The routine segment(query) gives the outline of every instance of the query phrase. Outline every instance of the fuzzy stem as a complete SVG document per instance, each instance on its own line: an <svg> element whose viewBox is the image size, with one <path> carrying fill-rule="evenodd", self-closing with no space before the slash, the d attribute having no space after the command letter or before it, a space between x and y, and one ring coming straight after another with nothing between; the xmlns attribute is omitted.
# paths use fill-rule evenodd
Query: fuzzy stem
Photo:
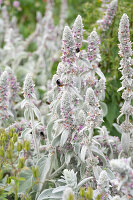
<svg viewBox="0 0 133 200"><path fill-rule="evenodd" d="M32 108L30 111L31 122L33 137L33 142L34 140L35 149L37 154L37 158L38 160L40 156L39 153L39 149L37 145L36 138L35 128L34 121L34 114Z"/></svg>
<svg viewBox="0 0 133 200"><path fill-rule="evenodd" d="M93 129L90 129L89 132L89 139L91 143L93 136Z"/></svg>
<svg viewBox="0 0 133 200"><path fill-rule="evenodd" d="M66 163L63 164L63 165L54 172L53 171L53 175L52 173L50 177L52 179L59 174L57 173L61 173L59 172L62 171L62 169L64 169L66 165Z"/></svg>

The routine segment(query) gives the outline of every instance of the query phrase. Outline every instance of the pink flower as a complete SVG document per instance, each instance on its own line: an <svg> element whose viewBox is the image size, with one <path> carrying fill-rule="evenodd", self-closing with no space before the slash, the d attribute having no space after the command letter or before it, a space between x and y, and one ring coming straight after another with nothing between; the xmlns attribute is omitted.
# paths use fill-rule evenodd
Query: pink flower
<svg viewBox="0 0 133 200"><path fill-rule="evenodd" d="M13 4L14 7L17 8L20 6L20 2L18 1L14 1Z"/></svg>
<svg viewBox="0 0 133 200"><path fill-rule="evenodd" d="M3 0L0 0L0 4L2 4Z"/></svg>

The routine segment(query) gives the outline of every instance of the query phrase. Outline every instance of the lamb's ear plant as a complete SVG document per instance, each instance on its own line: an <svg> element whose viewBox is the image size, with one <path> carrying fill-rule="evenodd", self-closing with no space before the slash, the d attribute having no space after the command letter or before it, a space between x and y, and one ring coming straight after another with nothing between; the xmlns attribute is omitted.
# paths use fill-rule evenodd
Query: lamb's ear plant
<svg viewBox="0 0 133 200"><path fill-rule="evenodd" d="M9 100L9 104L10 108L14 114L15 115L14 107L15 103L17 103L20 99L19 94L20 90L19 83L17 81L16 77L14 73L10 67L6 67L6 69L5 69L8 74L8 78L10 93Z"/></svg>
<svg viewBox="0 0 133 200"><path fill-rule="evenodd" d="M0 126L7 126L7 123L10 117L13 117L13 115L10 110L9 104L10 88L9 89L8 73L5 71L4 71L1 76L0 79Z"/></svg>
<svg viewBox="0 0 133 200"><path fill-rule="evenodd" d="M77 177L84 185L89 180L91 180L91 176L96 176L96 172L98 169L97 178L102 169L97 167L97 165L99 162L96 156L100 157L103 166L106 167L106 162L103 154L98 146L99 145L95 146L96 141L93 141L93 137L94 129L99 129L101 124L103 120L103 112L100 107L99 101L101 99L99 94L104 93L104 86L102 89L97 87L95 88L96 82L98 86L101 79L103 84L105 84L105 78L100 69L98 69L98 64L100 60L99 50L98 48L99 42L98 37L96 33L92 34L92 36L89 41L89 45L88 49L91 49L92 44L92 52L89 51L87 52L83 50L79 51L82 45L83 35L83 27L82 20L81 16L78 16L73 26L73 33L68 26L64 27L62 46L62 60L59 64L57 68L57 73L53 76L52 83L52 89L48 96L48 100L50 100L50 118L49 122L47 126L47 135L48 141L49 151L53 152L53 159L57 159L52 165L51 171L48 172L47 177L51 178L56 177L61 174L62 170L70 165L74 169L77 162L79 169L76 166L76 172L81 175ZM55 198L59 191L62 192L64 187L60 186L57 190L49 189L50 190L45 190L39 195L38 199L44 198L45 195L48 191L51 198ZM87 78L88 74L90 77L92 74L92 85ZM92 57L91 63L88 59L89 55ZM95 184L92 179L91 184ZM58 157L61 152L62 156ZM95 76L97 72L98 77ZM46 185L46 179L44 179L45 183ZM56 168L60 165L59 169ZM84 76L86 77L84 82Z"/></svg>
<svg viewBox="0 0 133 200"><path fill-rule="evenodd" d="M121 65L119 69L121 71L122 75L121 79L122 81L122 86L118 91L124 90L122 94L122 98L124 99L124 102L121 109L121 113L118 118L117 120L118 124L121 117L124 116L124 121L121 123L120 128L122 136L121 139L122 149L124 153L128 154L130 146L130 138L132 133L133 127L132 121L131 117L133 116L133 110L132 101L133 97L132 96L133 90L133 86L132 84L133 80L132 78L133 74L132 63L133 65L133 60L131 57L133 54L133 52L131 46L132 44L130 40L129 21L128 16L125 14L123 14L123 15L120 22L118 35L119 43L120 41L119 47L120 51L119 52L120 57L122 57L120 64Z"/></svg>
<svg viewBox="0 0 133 200"><path fill-rule="evenodd" d="M117 0L112 0L108 6L106 12L105 11L105 16L103 16L103 19L98 21L99 25L100 23L100 29L101 27L102 31L104 31L104 32L108 30L113 21L114 16L116 15L117 7Z"/></svg>
<svg viewBox="0 0 133 200"><path fill-rule="evenodd" d="M39 148L36 136L36 128L37 124L35 127L35 116L39 119L37 120L41 120L40 112L36 106L35 107L36 96L34 90L34 85L31 74L27 74L26 78L25 78L23 91L24 95L24 99L21 104L21 107L22 109L25 108L24 115L27 120L31 119L31 129L30 131L32 131L33 139L35 150L35 154L37 155L37 159L39 159L40 155L39 154ZM26 131L29 133L29 129ZM23 134L23 135L27 133L26 132L24 133Z"/></svg>

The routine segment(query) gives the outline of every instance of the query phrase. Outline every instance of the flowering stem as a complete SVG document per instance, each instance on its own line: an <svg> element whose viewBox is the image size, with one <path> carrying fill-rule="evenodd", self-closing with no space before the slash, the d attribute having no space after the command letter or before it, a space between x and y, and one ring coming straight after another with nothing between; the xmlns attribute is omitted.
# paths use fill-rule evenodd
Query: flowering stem
<svg viewBox="0 0 133 200"><path fill-rule="evenodd" d="M90 129L89 132L89 140L92 141L93 135L93 129Z"/></svg>
<svg viewBox="0 0 133 200"><path fill-rule="evenodd" d="M34 143L36 152L37 153L37 157L39 160L40 154L39 156L39 151L36 140L35 126L34 123L34 114L32 109L30 110L31 124L32 128L33 138Z"/></svg>

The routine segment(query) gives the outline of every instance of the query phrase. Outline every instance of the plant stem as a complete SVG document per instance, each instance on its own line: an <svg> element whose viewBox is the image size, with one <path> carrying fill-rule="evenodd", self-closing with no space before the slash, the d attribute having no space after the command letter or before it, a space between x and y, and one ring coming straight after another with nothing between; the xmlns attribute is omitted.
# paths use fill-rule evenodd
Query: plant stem
<svg viewBox="0 0 133 200"><path fill-rule="evenodd" d="M52 179L59 174L57 173L61 173L59 172L62 171L62 169L64 169L66 165L66 163L63 164L63 165L54 172L53 171L53 175L52 173L50 177Z"/></svg>
<svg viewBox="0 0 133 200"><path fill-rule="evenodd" d="M17 186L16 184L15 191L15 200L18 200L17 195Z"/></svg>
<svg viewBox="0 0 133 200"><path fill-rule="evenodd" d="M31 124L32 128L33 138L34 143L36 152L37 154L37 155L38 160L40 156L39 153L39 149L37 145L36 136L35 130L34 119L34 114L32 109L30 110Z"/></svg>

